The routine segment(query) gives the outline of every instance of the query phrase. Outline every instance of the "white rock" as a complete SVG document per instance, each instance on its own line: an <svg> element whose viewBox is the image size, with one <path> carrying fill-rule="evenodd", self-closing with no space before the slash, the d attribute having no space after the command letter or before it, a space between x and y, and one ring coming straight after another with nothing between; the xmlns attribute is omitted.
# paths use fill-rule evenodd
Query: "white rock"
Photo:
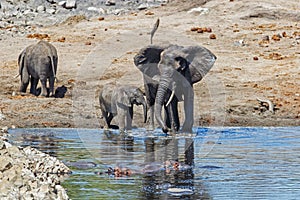
<svg viewBox="0 0 300 200"><path fill-rule="evenodd" d="M201 15L206 14L210 11L209 10L208 8L197 7L199 8L193 8L187 12L190 13L197 15Z"/></svg>
<svg viewBox="0 0 300 200"><path fill-rule="evenodd" d="M7 148L11 148L13 146L9 143L4 141L4 143L6 147Z"/></svg>
<svg viewBox="0 0 300 200"><path fill-rule="evenodd" d="M138 6L138 10L143 10L148 8L149 6L149 4L147 3L143 3Z"/></svg>
<svg viewBox="0 0 300 200"><path fill-rule="evenodd" d="M76 0L67 0L65 6L65 8L69 9L76 8Z"/></svg>
<svg viewBox="0 0 300 200"><path fill-rule="evenodd" d="M55 188L57 190L58 198L61 199L68 199L69 198L64 188L60 185L56 185Z"/></svg>
<svg viewBox="0 0 300 200"><path fill-rule="evenodd" d="M116 5L116 2L113 0L107 0L105 3L106 6L112 6Z"/></svg>
<svg viewBox="0 0 300 200"><path fill-rule="evenodd" d="M50 14L55 14L56 12L56 10L52 8L48 9L45 11Z"/></svg>
<svg viewBox="0 0 300 200"><path fill-rule="evenodd" d="M98 13L100 9L95 7L88 7L87 9L88 11L97 12Z"/></svg>
<svg viewBox="0 0 300 200"><path fill-rule="evenodd" d="M2 121L6 119L6 117L2 112L1 110L0 113L0 121Z"/></svg>
<svg viewBox="0 0 300 200"><path fill-rule="evenodd" d="M105 9L101 8L99 8L99 14L106 14L107 13Z"/></svg>
<svg viewBox="0 0 300 200"><path fill-rule="evenodd" d="M37 7L36 10L38 13L42 13L42 12L46 11L46 10L45 6L41 5Z"/></svg>
<svg viewBox="0 0 300 200"><path fill-rule="evenodd" d="M57 4L60 6L63 6L64 7L66 3L66 1L61 1Z"/></svg>

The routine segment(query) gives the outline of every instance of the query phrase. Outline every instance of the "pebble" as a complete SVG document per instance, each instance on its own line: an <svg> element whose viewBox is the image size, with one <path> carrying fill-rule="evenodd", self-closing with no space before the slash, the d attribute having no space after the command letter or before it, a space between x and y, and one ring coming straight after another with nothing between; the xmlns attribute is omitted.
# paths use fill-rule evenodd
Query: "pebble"
<svg viewBox="0 0 300 200"><path fill-rule="evenodd" d="M112 6L116 5L116 2L113 0L107 0L105 3L106 6Z"/></svg>
<svg viewBox="0 0 300 200"><path fill-rule="evenodd" d="M2 121L6 119L6 117L2 112L0 109L0 121Z"/></svg>
<svg viewBox="0 0 300 200"><path fill-rule="evenodd" d="M56 10L52 8L48 9L45 11L50 14L55 14L56 12Z"/></svg>
<svg viewBox="0 0 300 200"><path fill-rule="evenodd" d="M67 0L65 6L65 8L70 9L76 8L76 0Z"/></svg>
<svg viewBox="0 0 300 200"><path fill-rule="evenodd" d="M138 6L138 10L143 10L149 8L149 4L147 3L143 3Z"/></svg>
<svg viewBox="0 0 300 200"><path fill-rule="evenodd" d="M64 7L66 5L66 1L62 1L58 2L58 5Z"/></svg>
<svg viewBox="0 0 300 200"><path fill-rule="evenodd" d="M208 8L196 7L198 8L193 8L188 11L188 13L194 14L197 15L201 15L206 14L210 11L209 10Z"/></svg>
<svg viewBox="0 0 300 200"><path fill-rule="evenodd" d="M47 11L46 10L45 6L41 5L37 7L36 10L39 14L40 13Z"/></svg>

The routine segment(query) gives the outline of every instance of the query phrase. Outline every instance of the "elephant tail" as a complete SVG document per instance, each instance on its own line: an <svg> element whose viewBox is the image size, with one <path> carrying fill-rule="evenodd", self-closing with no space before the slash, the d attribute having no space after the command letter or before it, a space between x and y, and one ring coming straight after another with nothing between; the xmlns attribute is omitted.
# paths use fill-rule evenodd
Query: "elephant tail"
<svg viewBox="0 0 300 200"><path fill-rule="evenodd" d="M13 77L16 78L20 76L22 77L22 73L24 66L25 68L25 63L24 58L25 60L26 49L24 49L20 54L18 58L19 72L18 74Z"/></svg>
<svg viewBox="0 0 300 200"><path fill-rule="evenodd" d="M58 80L56 76L55 68L54 64L55 66L54 61L54 60L53 56L50 56L51 63L53 75L55 80L58 82Z"/></svg>
<svg viewBox="0 0 300 200"><path fill-rule="evenodd" d="M155 24L154 25L154 26L151 32L150 43L151 45L153 42L153 37L159 26L160 20L159 18L158 18Z"/></svg>
<svg viewBox="0 0 300 200"><path fill-rule="evenodd" d="M53 56L50 48L48 48L48 53L50 58L52 71L53 73L54 78L58 83L58 80L56 76L55 67L55 63L57 63L53 60L55 59L54 56Z"/></svg>

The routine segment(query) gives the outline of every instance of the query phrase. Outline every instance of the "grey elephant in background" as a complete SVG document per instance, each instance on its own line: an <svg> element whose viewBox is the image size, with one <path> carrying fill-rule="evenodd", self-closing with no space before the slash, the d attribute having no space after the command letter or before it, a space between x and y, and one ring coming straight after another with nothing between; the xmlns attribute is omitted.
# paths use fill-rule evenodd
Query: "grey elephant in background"
<svg viewBox="0 0 300 200"><path fill-rule="evenodd" d="M20 54L18 58L19 72L20 77L21 75L21 81L20 92L26 92L30 80L31 85L30 88L30 94L38 95L37 90L37 86L39 79L41 83L41 96L48 96L47 89L46 85L49 78L49 96L54 96L54 84L56 76L58 57L56 48L48 42L44 41L39 41L37 44L31 45L25 48Z"/></svg>
<svg viewBox="0 0 300 200"><path fill-rule="evenodd" d="M168 132L170 128L174 131L178 131L180 126L178 111L178 102L184 100L184 106L185 120L182 127L182 132L192 132L194 108L194 96L193 85L201 80L208 72L212 67L217 57L207 49L200 46L185 46L172 45L164 46L150 45L141 49L134 58L134 62L138 69L143 73L144 79L145 91L147 98L147 102L150 109L150 122L154 128L153 116L155 113L155 117L164 132ZM165 107L165 120L162 119L162 108Z"/></svg>
<svg viewBox="0 0 300 200"><path fill-rule="evenodd" d="M132 130L133 105L143 105L144 117L144 123L146 122L147 116L147 105L142 91L138 88L134 86L127 86L129 85L123 86L113 87L110 85L106 85L101 91L99 97L100 108L102 112L102 115L105 119L108 128L110 128L112 119L117 116L118 125L120 131L128 130Z"/></svg>

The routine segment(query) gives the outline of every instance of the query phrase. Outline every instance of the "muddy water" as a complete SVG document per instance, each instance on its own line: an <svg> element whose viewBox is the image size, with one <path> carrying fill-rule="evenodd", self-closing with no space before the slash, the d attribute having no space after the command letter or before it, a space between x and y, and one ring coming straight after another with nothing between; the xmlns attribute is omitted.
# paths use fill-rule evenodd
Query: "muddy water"
<svg viewBox="0 0 300 200"><path fill-rule="evenodd" d="M148 132L142 129L137 129L126 135L120 135L115 131L109 131L85 129L18 129L10 130L10 138L13 143L23 146L31 145L57 157L71 167L74 173L64 181L63 185L68 191L69 196L74 199L198 199L297 199L300 194L300 127L283 127L279 128L199 128L194 130L197 134L179 134L175 136L165 136L160 131ZM130 169L133 173L129 176L116 177L106 173L109 167L115 168L117 166ZM177 169L171 168L167 170L161 164L168 160L173 161L178 160L182 166Z"/></svg>

